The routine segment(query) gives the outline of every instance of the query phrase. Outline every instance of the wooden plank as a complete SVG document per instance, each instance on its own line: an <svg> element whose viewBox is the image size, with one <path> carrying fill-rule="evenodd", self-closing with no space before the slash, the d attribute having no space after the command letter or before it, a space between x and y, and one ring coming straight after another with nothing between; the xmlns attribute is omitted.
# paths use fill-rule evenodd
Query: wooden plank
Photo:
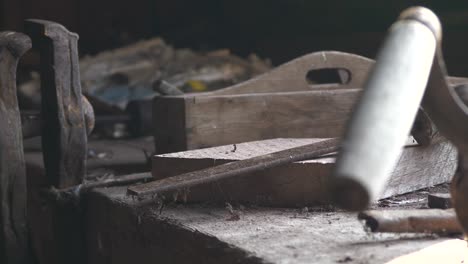
<svg viewBox="0 0 468 264"><path fill-rule="evenodd" d="M360 89L344 89L340 90L326 90L316 91L254 94L207 96L192 98L176 97L155 99L154 115L156 127L155 141L158 153L164 153L244 142L257 140L283 137L294 138L311 137L337 137L342 134L342 130L356 100L360 94Z"/></svg>
<svg viewBox="0 0 468 264"><path fill-rule="evenodd" d="M294 163L276 168L266 170L249 177L241 177L220 181L216 183L192 188L185 198L185 194L179 198L190 202L211 201L223 202L230 201L249 202L262 205L294 207L328 203L328 178L334 163L334 157L323 158ZM379 199L409 192L449 181L453 175L457 161L457 153L455 148L445 140L438 140L433 144L426 146L409 147L405 148L396 168L384 192L380 195ZM245 143L154 156L152 162L152 173L155 179L160 179L233 161L245 159L311 143L320 139L272 139Z"/></svg>

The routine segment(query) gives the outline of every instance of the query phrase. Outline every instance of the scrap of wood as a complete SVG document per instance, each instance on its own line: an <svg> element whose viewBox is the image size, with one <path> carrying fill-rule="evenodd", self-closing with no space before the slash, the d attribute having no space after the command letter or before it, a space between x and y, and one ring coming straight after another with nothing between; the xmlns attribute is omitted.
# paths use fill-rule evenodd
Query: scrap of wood
<svg viewBox="0 0 468 264"><path fill-rule="evenodd" d="M329 198L327 190L328 178L334 163L334 156L329 156L321 158L294 163L256 173L253 177L239 177L197 187L191 188L188 194L183 194L179 198L190 202L211 201L223 202L228 201L250 202L263 205L291 207L327 203ZM315 142L321 139L273 139L267 140L243 143L176 153L157 155L152 158L152 174L155 179L161 179L234 161L241 160ZM449 181L453 175L456 166L457 156L456 150L451 144L444 140L440 140L428 146L409 147L405 148L389 183L379 199L409 192Z"/></svg>
<svg viewBox="0 0 468 264"><path fill-rule="evenodd" d="M298 161L321 157L339 151L339 138L331 138L301 146L254 157L224 164L208 168L150 182L142 185L132 186L128 188L129 194L136 195L142 197L152 195L158 195L171 193L176 193L182 190L205 184L212 183L223 180L241 177L245 177L265 170L272 169Z"/></svg>
<svg viewBox="0 0 468 264"><path fill-rule="evenodd" d="M415 209L411 210L388 210L384 211L374 210L361 212L358 216L359 220L364 220L366 228L373 232L396 233L426 233L449 234L462 233L461 225L459 225L455 211L451 209L444 210L440 209Z"/></svg>

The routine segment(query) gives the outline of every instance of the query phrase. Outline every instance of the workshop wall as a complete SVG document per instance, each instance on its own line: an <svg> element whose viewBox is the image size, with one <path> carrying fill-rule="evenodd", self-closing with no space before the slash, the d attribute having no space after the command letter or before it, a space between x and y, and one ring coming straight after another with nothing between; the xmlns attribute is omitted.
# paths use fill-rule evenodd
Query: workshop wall
<svg viewBox="0 0 468 264"><path fill-rule="evenodd" d="M468 42L468 2L459 0L445 1L430 0L426 1L375 1L371 0L353 1L330 0L324 1L283 0L197 0L69 0L1 0L1 13L0 29L21 30L23 18L40 18L53 20L80 34L80 54L94 54L103 50L120 46L157 35L164 37L169 43L179 47L187 47L199 50L207 50L219 48L229 48L242 56L253 52L272 59L275 65L306 53L319 50L341 50L373 57L388 27L405 7L416 5L423 5L433 9L441 18L444 25L444 50L450 73L454 75L466 75L467 67L464 62L468 57L468 53L464 48Z"/></svg>

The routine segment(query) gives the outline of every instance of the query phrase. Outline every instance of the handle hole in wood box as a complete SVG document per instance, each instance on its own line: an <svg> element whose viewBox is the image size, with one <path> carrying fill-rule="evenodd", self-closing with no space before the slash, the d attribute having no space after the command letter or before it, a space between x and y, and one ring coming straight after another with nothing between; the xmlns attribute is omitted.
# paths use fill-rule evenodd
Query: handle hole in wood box
<svg viewBox="0 0 468 264"><path fill-rule="evenodd" d="M314 85L335 84L341 85L348 84L351 80L351 73L348 69L342 68L327 68L323 69L315 69L308 71L306 76L306 80L309 85Z"/></svg>

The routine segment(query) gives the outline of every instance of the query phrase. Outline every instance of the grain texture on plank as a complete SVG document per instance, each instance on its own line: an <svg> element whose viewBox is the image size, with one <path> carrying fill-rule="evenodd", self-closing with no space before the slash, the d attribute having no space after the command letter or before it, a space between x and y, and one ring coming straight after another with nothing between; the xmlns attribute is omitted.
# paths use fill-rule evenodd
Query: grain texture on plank
<svg viewBox="0 0 468 264"><path fill-rule="evenodd" d="M51 185L57 188L63 188L81 184L86 172L86 150L87 138L82 101L82 96L78 55L78 34L69 31L63 26L54 22L43 20L30 19L25 21L25 30L32 40L34 49L40 53L41 95L41 117L43 121L42 132L42 143L44 150L44 162Z"/></svg>
<svg viewBox="0 0 468 264"><path fill-rule="evenodd" d="M228 95L258 93L304 91L322 89L341 89L362 87L366 77L374 61L365 57L349 53L334 51L322 51L308 54L281 65L270 71L252 79L226 88L215 91L209 94L224 95ZM339 78L338 83L321 83L311 77L310 72L324 70L335 70Z"/></svg>
<svg viewBox="0 0 468 264"><path fill-rule="evenodd" d="M329 202L328 191L328 178L334 163L334 157L330 156L317 159L298 162L275 168L265 170L249 177L239 177L224 180L211 184L191 188L188 193L181 192L179 199L193 202L208 201L214 201L221 202L230 201L249 202L262 205L291 207L321 204ZM439 140L428 146L414 146L405 148L396 168L384 192L380 195L379 199L409 192L449 181L453 175L456 165L457 151L451 144L443 140ZM157 155L153 157L152 166L152 172L155 179L160 179L230 162L245 159L315 142L321 139L287 139L283 138L243 143L176 153Z"/></svg>
<svg viewBox="0 0 468 264"><path fill-rule="evenodd" d="M336 137L340 136L353 106L361 91L357 89L343 89L341 90L326 90L301 92L270 93L195 97L190 99L186 97L155 98L155 106L154 119L157 126L155 137L157 153L165 153L251 141L283 137L296 138L317 138Z"/></svg>
<svg viewBox="0 0 468 264"><path fill-rule="evenodd" d="M351 107L359 94L354 88L362 87L373 60L353 54L331 51L324 51L309 54L295 59L251 80L229 87L212 92L175 96L157 97L154 102L153 118L154 122L156 148L158 153L167 153L204 147L220 146L225 144L281 137L333 137L341 131L342 124L347 118ZM317 75L323 75L322 70L334 71L338 78L330 83L314 80L310 73L317 70Z"/></svg>

